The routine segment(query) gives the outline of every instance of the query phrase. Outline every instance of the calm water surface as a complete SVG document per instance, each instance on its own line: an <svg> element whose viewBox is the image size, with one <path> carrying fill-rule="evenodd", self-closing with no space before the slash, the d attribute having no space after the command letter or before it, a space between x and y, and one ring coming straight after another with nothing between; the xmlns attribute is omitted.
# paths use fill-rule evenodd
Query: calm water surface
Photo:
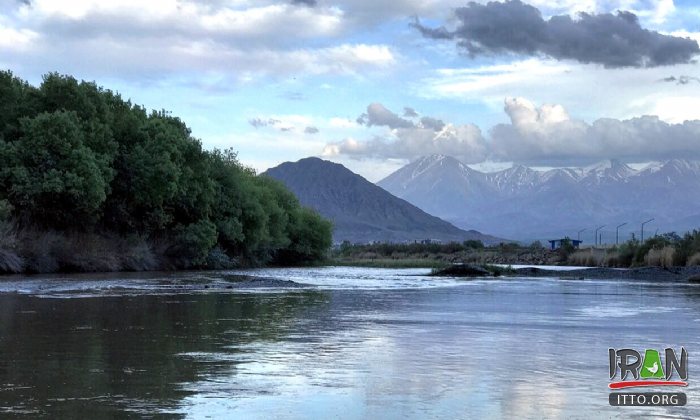
<svg viewBox="0 0 700 420"><path fill-rule="evenodd" d="M624 418L639 417L700 418L700 351L700 286L618 281L567 281L552 279L486 279L473 281L426 277L427 271L354 268L319 268L315 269L267 269L241 272L89 275L66 277L8 277L0 280L0 416L105 418L126 416L192 418ZM663 348L688 348L690 367L688 406L681 408L617 408L608 406L608 347ZM242 275L293 281L304 285L259 281L240 288Z"/></svg>

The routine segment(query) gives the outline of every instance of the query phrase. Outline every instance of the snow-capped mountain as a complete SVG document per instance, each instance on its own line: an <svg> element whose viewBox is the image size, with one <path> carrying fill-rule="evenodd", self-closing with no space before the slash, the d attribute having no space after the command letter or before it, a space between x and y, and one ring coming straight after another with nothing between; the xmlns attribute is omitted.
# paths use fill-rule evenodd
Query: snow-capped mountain
<svg viewBox="0 0 700 420"><path fill-rule="evenodd" d="M544 239L548 237L576 236L579 230L586 229L591 232L599 225L612 226L612 231L602 230L604 235L614 235L615 226L628 222L621 232L621 238L627 238L638 229L641 221L655 218L654 224L647 227L662 231L681 231L700 227L692 224L700 218L700 162L675 159L651 164L639 171L615 159L582 168L558 168L545 171L539 171L520 165L498 172L486 173L475 170L451 157L439 155L432 155L420 159L400 169L378 183L381 187L426 211L450 221L461 227L492 232L500 236L521 239Z"/></svg>

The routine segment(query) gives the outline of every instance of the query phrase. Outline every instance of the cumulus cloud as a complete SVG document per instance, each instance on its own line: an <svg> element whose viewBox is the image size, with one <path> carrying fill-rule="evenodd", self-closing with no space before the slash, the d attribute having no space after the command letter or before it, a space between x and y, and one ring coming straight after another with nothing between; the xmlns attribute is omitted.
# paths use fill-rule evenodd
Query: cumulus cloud
<svg viewBox="0 0 700 420"><path fill-rule="evenodd" d="M307 134L315 134L319 133L320 130L316 127L312 126L307 126L306 128L305 126L304 133Z"/></svg>
<svg viewBox="0 0 700 420"><path fill-rule="evenodd" d="M663 121L657 116L644 116L623 120L608 118L599 119L590 124L570 117L561 105L543 105L539 107L522 98L510 98L505 101L505 110L512 123L495 125L490 131L490 155L492 159L540 165L562 165L583 164L599 160L614 158L635 162L666 159L682 157L694 159L700 158L700 121L696 120L674 124Z"/></svg>
<svg viewBox="0 0 700 420"><path fill-rule="evenodd" d="M419 117L419 115L414 108L410 107L404 107L403 117L406 118L415 118Z"/></svg>
<svg viewBox="0 0 700 420"><path fill-rule="evenodd" d="M643 28L635 13L620 11L615 14L608 13L594 14L581 12L576 18L566 15L558 15L546 20L537 8L517 0L502 3L490 2L484 5L472 2L455 10L456 28L452 30L445 27L431 28L423 25L417 20L412 24L427 38L453 40L471 56L490 54L516 54L529 56L542 55L558 59L570 59L585 63L597 63L609 68L630 67L652 67L691 62L700 49L696 41L688 38L663 34Z"/></svg>
<svg viewBox="0 0 700 420"><path fill-rule="evenodd" d="M402 128L409 128L414 127L413 122L402 118L379 103L372 103L367 107L367 111L357 118L357 123L368 126L385 126L393 129Z"/></svg>
<svg viewBox="0 0 700 420"><path fill-rule="evenodd" d="M487 136L483 136L478 126L472 124L456 125L431 117L422 117L418 123L407 127L393 127L386 122L394 122L397 115L379 104L372 104L385 116L384 123L387 133L364 140L353 137L326 144L323 150L323 156L332 157L344 156L359 159L367 158L412 160L422 156L437 153L456 157L466 163L475 164L487 161L498 162L514 162L538 166L581 166L592 162L614 158L630 162L641 162L679 158L700 159L700 120L690 120L671 123L649 115L628 119L601 118L591 123L572 118L563 106L547 104L538 106L523 98L507 98L503 108L511 123L496 125L489 130Z"/></svg>
<svg viewBox="0 0 700 420"><path fill-rule="evenodd" d="M486 146L479 128L471 124L457 126L447 125L439 132L426 128L397 129L393 135L386 137L376 137L367 141L362 141L352 138L347 138L341 141L327 144L323 150L322 155L326 157L347 156L355 158L403 159L410 160L420 156L432 154L443 154L456 157L466 163L478 163L484 161L486 157Z"/></svg>
<svg viewBox="0 0 700 420"><path fill-rule="evenodd" d="M477 163L483 161L486 157L486 145L480 129L473 124L459 125L447 124L436 118L426 116L421 118L417 123L402 118L379 103L373 103L368 106L367 111L358 119L358 123L367 126L384 126L390 131L384 136L378 136L366 141L361 141L354 138L347 138L341 141L327 144L324 149L322 155L327 157L346 156L357 158L402 159L410 160L420 156L437 153L454 156L468 163Z"/></svg>
<svg viewBox="0 0 700 420"><path fill-rule="evenodd" d="M420 126L424 128L431 129L435 131L441 131L445 127L445 123L441 120L436 118L425 116L420 119Z"/></svg>

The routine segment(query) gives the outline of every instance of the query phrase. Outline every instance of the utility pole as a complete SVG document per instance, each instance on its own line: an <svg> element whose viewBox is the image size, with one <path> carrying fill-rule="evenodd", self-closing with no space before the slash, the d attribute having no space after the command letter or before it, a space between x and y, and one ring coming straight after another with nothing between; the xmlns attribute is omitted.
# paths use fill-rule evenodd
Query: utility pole
<svg viewBox="0 0 700 420"><path fill-rule="evenodd" d="M621 224L616 227L616 245L620 244L619 243L619 228L624 226L628 223L626 222Z"/></svg>
<svg viewBox="0 0 700 420"><path fill-rule="evenodd" d="M584 229L579 230L577 233L577 240L581 241L581 233L587 230L587 229L584 228Z"/></svg>
<svg viewBox="0 0 700 420"><path fill-rule="evenodd" d="M644 227L646 224L651 222L655 220L656 219L652 218L646 221L641 224L641 244L645 243L644 242Z"/></svg>
<svg viewBox="0 0 700 420"><path fill-rule="evenodd" d="M596 228L595 233L596 247L598 244L598 231L606 226L607 225L603 225Z"/></svg>

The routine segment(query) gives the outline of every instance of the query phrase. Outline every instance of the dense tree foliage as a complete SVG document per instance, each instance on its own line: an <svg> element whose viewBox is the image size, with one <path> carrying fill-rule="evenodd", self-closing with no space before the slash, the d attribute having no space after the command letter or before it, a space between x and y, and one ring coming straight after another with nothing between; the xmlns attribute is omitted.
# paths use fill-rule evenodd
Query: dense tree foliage
<svg viewBox="0 0 700 420"><path fill-rule="evenodd" d="M122 238L134 236L159 244L163 254L177 267L205 267L211 254L253 264L306 262L322 258L331 244L331 224L309 210L301 207L295 197L279 183L266 177L259 177L251 170L241 165L231 150L205 151L184 122L164 111L150 112L121 98L117 93L55 73L46 75L40 87L34 87L6 72L0 72L0 218L13 220L20 228L43 232L109 234Z"/></svg>

